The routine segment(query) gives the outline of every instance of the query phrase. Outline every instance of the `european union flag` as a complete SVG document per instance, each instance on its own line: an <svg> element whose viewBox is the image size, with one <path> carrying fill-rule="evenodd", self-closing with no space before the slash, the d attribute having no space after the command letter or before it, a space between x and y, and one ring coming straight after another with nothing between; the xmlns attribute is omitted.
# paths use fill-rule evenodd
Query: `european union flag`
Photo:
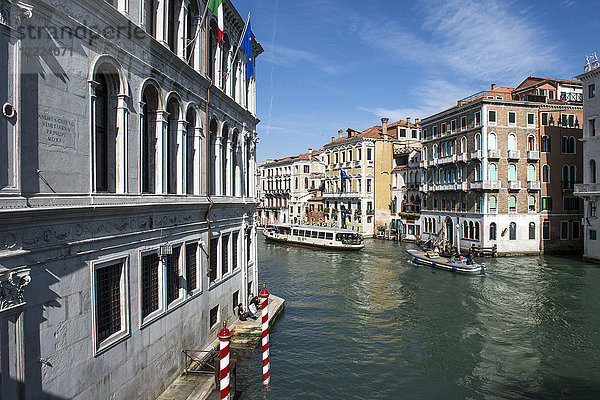
<svg viewBox="0 0 600 400"><path fill-rule="evenodd" d="M242 42L241 47L244 51L246 55L247 66L246 67L246 79L249 80L254 74L253 58L252 45L252 41L251 24L249 18L248 23Z"/></svg>
<svg viewBox="0 0 600 400"><path fill-rule="evenodd" d="M345 173L346 172L342 170L344 169L340 169L341 179L351 179L351 177Z"/></svg>

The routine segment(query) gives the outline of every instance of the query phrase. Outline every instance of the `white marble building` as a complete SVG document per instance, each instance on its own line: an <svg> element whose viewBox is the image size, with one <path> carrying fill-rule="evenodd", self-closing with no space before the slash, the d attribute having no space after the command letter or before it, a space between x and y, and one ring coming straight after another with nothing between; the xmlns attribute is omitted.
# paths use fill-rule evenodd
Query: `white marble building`
<svg viewBox="0 0 600 400"><path fill-rule="evenodd" d="M131 0L95 1L49 0L28 2L0 0L0 102L3 106L0 127L0 311L1 399L89 398L156 398L184 367L183 349L203 349L214 340L222 322L233 316L233 306L258 290L254 216L257 205L254 179L257 126L254 77L246 79L246 54L235 49L246 23L229 0L224 2L225 37L218 46L216 19L210 10L202 21L205 2L193 0ZM263 51L254 40L252 60Z"/></svg>
<svg viewBox="0 0 600 400"><path fill-rule="evenodd" d="M598 174L598 164L600 164L600 100L600 64L596 55L586 58L586 63L583 74L577 77L582 81L584 90L583 99L583 158L584 180L582 184L575 185L575 194L584 199L584 215L583 219L584 233L584 258L600 262L600 247L599 243L600 223L598 216L598 204L600 200L600 178Z"/></svg>

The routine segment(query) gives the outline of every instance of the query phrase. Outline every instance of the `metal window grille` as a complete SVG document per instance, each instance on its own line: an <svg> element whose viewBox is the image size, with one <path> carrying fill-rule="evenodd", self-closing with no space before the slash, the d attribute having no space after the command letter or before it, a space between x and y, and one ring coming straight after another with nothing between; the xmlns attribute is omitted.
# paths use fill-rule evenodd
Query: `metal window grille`
<svg viewBox="0 0 600 400"><path fill-rule="evenodd" d="M192 291L198 287L197 282L197 253L198 243L193 243L186 245L186 275L187 289L188 293Z"/></svg>
<svg viewBox="0 0 600 400"><path fill-rule="evenodd" d="M98 342L102 342L115 333L121 330L121 285L122 263L118 263L110 266L100 268L96 270L97 310L97 328Z"/></svg>
<svg viewBox="0 0 600 400"><path fill-rule="evenodd" d="M228 247L230 236L225 234L222 238L222 276L223 276L228 273L229 269L229 256L228 251L229 245Z"/></svg>
<svg viewBox="0 0 600 400"><path fill-rule="evenodd" d="M181 248L177 247L178 248L173 248L172 254L166 256L167 287L167 304L171 303L179 297L180 280L179 279L180 274L179 271L179 256Z"/></svg>
<svg viewBox="0 0 600 400"><path fill-rule="evenodd" d="M218 305L216 306L210 310L209 319L210 327L212 327L217 323L218 319L218 311L219 307Z"/></svg>
<svg viewBox="0 0 600 400"><path fill-rule="evenodd" d="M232 243L232 269L235 270L238 266L238 242L239 234L240 233L236 232L233 234Z"/></svg>
<svg viewBox="0 0 600 400"><path fill-rule="evenodd" d="M142 261L142 318L144 318L159 308L159 290L158 271L159 257L155 252L147 255L143 256Z"/></svg>
<svg viewBox="0 0 600 400"><path fill-rule="evenodd" d="M210 252L210 265L209 278L210 282L212 282L216 280L217 274L217 260L218 248L217 250L218 242L218 238L213 238L215 239L211 239Z"/></svg>

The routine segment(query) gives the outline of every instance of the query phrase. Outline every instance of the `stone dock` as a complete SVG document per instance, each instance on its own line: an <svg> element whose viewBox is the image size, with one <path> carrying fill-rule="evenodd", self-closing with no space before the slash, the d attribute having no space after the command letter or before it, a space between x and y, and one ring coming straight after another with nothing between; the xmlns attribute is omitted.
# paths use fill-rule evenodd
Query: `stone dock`
<svg viewBox="0 0 600 400"><path fill-rule="evenodd" d="M216 388L215 374L185 373L179 376L161 395L157 400L207 400L220 398L218 390ZM257 320L250 319L246 321L240 321L237 317L234 321L229 320L227 324L232 333L232 339L230 345L232 353L244 354L248 354L259 345L262 334L260 312ZM285 300L272 294L269 297L269 326L272 327L285 308ZM218 339L216 338L204 352L209 352L218 349ZM260 368L259 364L256 368Z"/></svg>

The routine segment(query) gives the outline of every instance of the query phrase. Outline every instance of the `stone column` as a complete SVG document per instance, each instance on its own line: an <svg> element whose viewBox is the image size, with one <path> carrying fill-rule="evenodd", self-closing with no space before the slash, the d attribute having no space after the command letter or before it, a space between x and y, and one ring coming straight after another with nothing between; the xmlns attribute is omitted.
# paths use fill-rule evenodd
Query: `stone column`
<svg viewBox="0 0 600 400"><path fill-rule="evenodd" d="M194 129L194 141L193 139L194 153L193 165L194 171L193 194L197 195L201 195L202 175L202 166L203 152L202 139L203 131L201 127L197 126Z"/></svg>
<svg viewBox="0 0 600 400"><path fill-rule="evenodd" d="M214 169L212 172L214 175L214 195L222 195L222 167L221 165L222 161L221 136L215 136L214 149L214 154L215 158L214 163Z"/></svg>
<svg viewBox="0 0 600 400"><path fill-rule="evenodd" d="M126 193L128 188L127 185L127 146L128 120L129 110L127 104L128 96L125 94L119 94L117 102L117 134L115 147L116 159L116 168L115 172L116 180L116 184L115 193Z"/></svg>
<svg viewBox="0 0 600 400"><path fill-rule="evenodd" d="M190 167L186 164L187 146L187 121L181 119L177 121L176 133L177 135L176 139L177 143L176 164L175 173L176 171L176 194L186 194L187 169Z"/></svg>
<svg viewBox="0 0 600 400"><path fill-rule="evenodd" d="M156 115L156 136L155 159L155 193L160 194L166 194L167 192L166 184L167 184L166 174L168 170L167 167L167 143L168 137L167 129L168 125L167 120L169 114L165 111L161 110L157 110Z"/></svg>
<svg viewBox="0 0 600 400"><path fill-rule="evenodd" d="M94 193L96 190L96 165L95 167L96 159L96 126L95 121L96 117L95 113L96 97L96 88L98 87L99 83L90 79L88 82L88 87L90 98L90 109L89 107L90 122L89 126L90 138L90 193Z"/></svg>

